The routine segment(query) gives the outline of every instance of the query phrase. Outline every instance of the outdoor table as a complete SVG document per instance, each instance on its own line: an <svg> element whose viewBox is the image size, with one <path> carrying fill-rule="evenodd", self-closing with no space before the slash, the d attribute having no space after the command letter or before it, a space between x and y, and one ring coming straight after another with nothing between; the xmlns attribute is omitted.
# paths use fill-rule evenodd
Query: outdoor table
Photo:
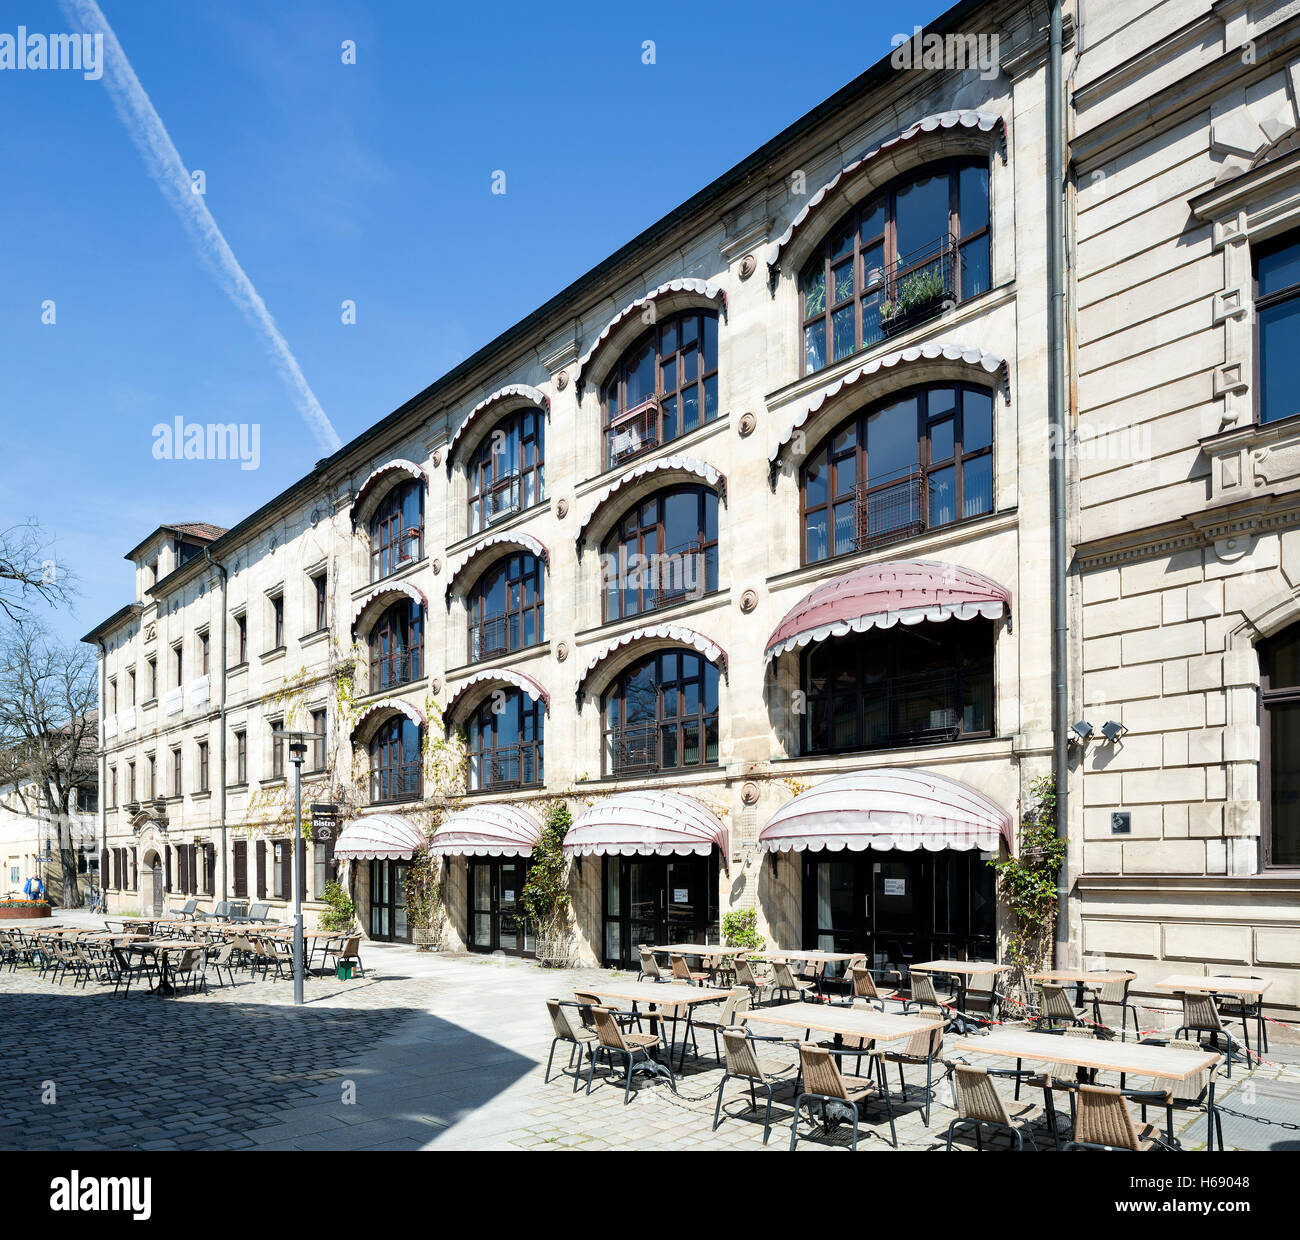
<svg viewBox="0 0 1300 1240"><path fill-rule="evenodd" d="M1069 984L1073 983L1076 987L1076 1006L1083 1006L1083 992L1086 986L1098 986L1109 983L1119 983L1132 978L1133 973L1125 971L1089 971L1078 969L1065 969L1063 970L1048 970L1028 975L1028 981Z"/></svg>
<svg viewBox="0 0 1300 1240"><path fill-rule="evenodd" d="M176 993L172 984L167 954L172 951L183 951L187 945L179 944L177 940L149 940L132 940L122 945L124 950L134 953L151 952L158 963L160 972L158 982L150 988L150 993L168 996Z"/></svg>
<svg viewBox="0 0 1300 1240"><path fill-rule="evenodd" d="M634 1013L639 1011L638 1004L645 1003L654 1008L669 1007L686 1007L687 1013L678 1067L679 1072L683 1069L686 1044L692 1032L693 1006L703 1003L722 1002L728 998L729 991L699 987L677 983L616 983L596 983L574 989L575 994L595 994L601 997L631 1002ZM657 1031L658 1019L671 1020L673 1024L672 1038L668 1046L668 1059L671 1064L672 1043L676 1038L679 1015L676 1011L670 1016L656 1011L648 1014L652 1031Z"/></svg>
<svg viewBox="0 0 1300 1240"><path fill-rule="evenodd" d="M847 962L864 954L859 952L831 952L818 949L770 949L759 952L747 953L748 959L776 960L785 962L796 961L807 963L822 963L826 964ZM824 974L816 978L818 992L823 993Z"/></svg>
<svg viewBox="0 0 1300 1240"><path fill-rule="evenodd" d="M716 980L716 975L721 971L717 963L725 958L733 956L744 949L717 944L679 943L653 946L649 949L653 955L679 955L686 957L698 958L703 962L709 962L709 972L715 975L711 980Z"/></svg>
<svg viewBox="0 0 1300 1240"><path fill-rule="evenodd" d="M908 966L911 971L950 974L957 979L958 988L956 999L958 1011L964 1015L968 985L970 977L999 973L1006 970L1009 966L993 961L974 961L936 960ZM956 1032L963 1033L968 1032L965 1028L957 1028ZM965 1023L953 1021L950 1026Z"/></svg>
<svg viewBox="0 0 1300 1240"><path fill-rule="evenodd" d="M874 1041L892 1041L942 1028L945 1022L940 1017L917 1017L881 1012L873 1008L798 1001L738 1012L737 1020L772 1024L833 1034L838 1043L847 1035Z"/></svg>
<svg viewBox="0 0 1300 1240"><path fill-rule="evenodd" d="M1155 984L1155 990L1229 995L1259 999L1272 983L1270 979L1204 975L1173 975Z"/></svg>

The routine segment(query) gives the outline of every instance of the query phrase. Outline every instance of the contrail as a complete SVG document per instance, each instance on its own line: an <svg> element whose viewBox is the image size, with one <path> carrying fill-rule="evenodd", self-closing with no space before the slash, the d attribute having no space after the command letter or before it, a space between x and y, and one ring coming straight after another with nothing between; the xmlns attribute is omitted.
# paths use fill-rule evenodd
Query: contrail
<svg viewBox="0 0 1300 1240"><path fill-rule="evenodd" d="M341 440L307 382L286 340L232 251L201 196L193 191L190 175L168 133L95 0L59 0L66 19L76 22L79 32L104 34L104 76L115 110L141 154L149 172L193 236L202 257L208 262L229 297L263 334L270 353L293 394L298 409L327 455L341 447Z"/></svg>

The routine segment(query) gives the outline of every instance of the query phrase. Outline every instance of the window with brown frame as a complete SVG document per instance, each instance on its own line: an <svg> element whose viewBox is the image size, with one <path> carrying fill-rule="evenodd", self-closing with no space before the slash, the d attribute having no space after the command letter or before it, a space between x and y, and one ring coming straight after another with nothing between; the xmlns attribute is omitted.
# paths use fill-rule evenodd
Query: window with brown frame
<svg viewBox="0 0 1300 1240"><path fill-rule="evenodd" d="M968 385L945 385L913 389L887 398L856 413L827 436L808 459L801 472L801 515L804 563L812 563L896 541L932 529L990 513L993 509L993 395L988 390Z"/></svg>
<svg viewBox="0 0 1300 1240"><path fill-rule="evenodd" d="M235 752L235 785L244 785L247 781L247 734L245 730L238 730L234 732Z"/></svg>
<svg viewBox="0 0 1300 1240"><path fill-rule="evenodd" d="M175 673L175 687L179 688L183 686L184 673L184 653L182 644L177 644L173 649Z"/></svg>
<svg viewBox="0 0 1300 1240"><path fill-rule="evenodd" d="M810 374L941 312L947 304L964 301L990 288L990 228L987 159L944 162L913 172L882 189L843 217L804 267L800 280L805 374Z"/></svg>
<svg viewBox="0 0 1300 1240"><path fill-rule="evenodd" d="M314 593L315 631L320 632L328 627L328 594L327 590L328 582L327 574L322 572L311 579Z"/></svg>
<svg viewBox="0 0 1300 1240"><path fill-rule="evenodd" d="M602 699L602 769L606 776L646 774L662 771L715 765L718 760L718 669L701 656L689 650L667 650L647 656L621 673Z"/></svg>
<svg viewBox="0 0 1300 1240"><path fill-rule="evenodd" d="M419 799L421 792L421 755L423 728L399 713L384 721L369 743L371 804Z"/></svg>
<svg viewBox="0 0 1300 1240"><path fill-rule="evenodd" d="M475 533L545 500L545 414L537 409L524 409L507 415L488 432L468 463L468 533Z"/></svg>
<svg viewBox="0 0 1300 1240"><path fill-rule="evenodd" d="M209 792L209 745L207 741L202 740L197 743L198 763L198 792Z"/></svg>
<svg viewBox="0 0 1300 1240"><path fill-rule="evenodd" d="M273 640L271 650L278 650L284 646L284 601L283 594L279 594L270 598Z"/></svg>
<svg viewBox="0 0 1300 1240"><path fill-rule="evenodd" d="M128 670L129 699L130 697L129 705L134 706L137 700L137 688L136 673L134 668Z"/></svg>
<svg viewBox="0 0 1300 1240"><path fill-rule="evenodd" d="M368 638L370 685L370 692L390 689L419 679L423 674L423 605L413 600L403 598L388 607L377 620Z"/></svg>
<svg viewBox="0 0 1300 1240"><path fill-rule="evenodd" d="M172 767L171 778L171 796L178 797L183 795L183 753L181 748L176 748L171 751L171 763Z"/></svg>
<svg viewBox="0 0 1300 1240"><path fill-rule="evenodd" d="M602 386L604 445L604 468L611 468L713 421L718 415L718 315L713 311L689 310L663 319L642 336L625 352Z"/></svg>
<svg viewBox="0 0 1300 1240"><path fill-rule="evenodd" d="M127 800L128 804L136 802L136 764L133 762L128 762L127 767Z"/></svg>
<svg viewBox="0 0 1300 1240"><path fill-rule="evenodd" d="M540 700L534 701L518 690L506 690L502 700L490 695L465 726L469 790L476 791L534 786L544 783L544 736L545 708Z"/></svg>
<svg viewBox="0 0 1300 1240"><path fill-rule="evenodd" d="M200 672L201 676L208 676L210 669L210 647L209 634L206 629L198 633L198 637L200 661Z"/></svg>
<svg viewBox="0 0 1300 1240"><path fill-rule="evenodd" d="M424 485L418 480L412 479L393 486L385 495L369 524L371 554L370 581L380 580L423 558L424 552Z"/></svg>
<svg viewBox="0 0 1300 1240"><path fill-rule="evenodd" d="M156 699L158 687L157 680L157 662L156 657L150 657L147 661L147 677L148 695L147 702Z"/></svg>
<svg viewBox="0 0 1300 1240"><path fill-rule="evenodd" d="M604 620L608 622L662 608L718 590L718 496L706 487L685 486L654 494L628 511L601 545L601 572Z"/></svg>
<svg viewBox="0 0 1300 1240"><path fill-rule="evenodd" d="M1293 625L1258 644L1261 677L1260 742L1261 765L1262 861L1265 867L1300 867L1300 624Z"/></svg>
<svg viewBox="0 0 1300 1240"><path fill-rule="evenodd" d="M156 756L151 754L146 756L146 774L147 782L145 790L146 799L155 799L159 794L157 779Z"/></svg>
<svg viewBox="0 0 1300 1240"><path fill-rule="evenodd" d="M283 778L285 771L285 759L284 726L283 720L274 720L270 722L271 772L272 778Z"/></svg>
<svg viewBox="0 0 1300 1240"><path fill-rule="evenodd" d="M1300 404L1295 391L1295 360L1300 350L1300 237L1294 231L1255 249L1253 259L1256 320L1257 418L1262 424L1300 413Z"/></svg>
<svg viewBox="0 0 1300 1240"><path fill-rule="evenodd" d="M236 646L238 657L236 666L247 663L248 652L247 615L242 613L235 616L237 635Z"/></svg>
<svg viewBox="0 0 1300 1240"><path fill-rule="evenodd" d="M325 708L320 708L311 711L312 734L312 771L322 771L326 769L327 742L327 712Z"/></svg>
<svg viewBox="0 0 1300 1240"><path fill-rule="evenodd" d="M544 567L540 559L528 553L511 553L492 565L479 578L468 596L468 661L472 663L529 647L544 641Z"/></svg>

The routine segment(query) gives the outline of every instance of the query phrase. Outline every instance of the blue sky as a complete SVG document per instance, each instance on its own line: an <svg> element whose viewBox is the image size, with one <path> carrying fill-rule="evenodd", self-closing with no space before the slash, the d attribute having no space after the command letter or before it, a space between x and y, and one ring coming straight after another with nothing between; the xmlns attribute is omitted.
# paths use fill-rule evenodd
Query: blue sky
<svg viewBox="0 0 1300 1240"><path fill-rule="evenodd" d="M810 12L786 3L518 4L383 3L101 0L101 7L188 169L206 174L205 202L342 440L353 438L890 51L890 37L936 17L943 1L829 4ZM0 524L36 516L56 538L56 557L81 580L76 608L50 616L55 629L70 641L132 599L127 551L161 522L191 519L230 525L304 474L322 454L261 336L224 293L118 118L105 84L72 72L0 71L3 273L0 277ZM261 426L260 465L154 459L152 427L180 415L190 422L253 422ZM56 3L2 3L0 33L75 30ZM340 323L344 299L356 302L356 325ZM356 64L342 64L342 41L356 42ZM504 169L507 193L492 195L491 176ZM642 64L643 41L654 40L656 64ZM41 322L51 300L56 322Z"/></svg>

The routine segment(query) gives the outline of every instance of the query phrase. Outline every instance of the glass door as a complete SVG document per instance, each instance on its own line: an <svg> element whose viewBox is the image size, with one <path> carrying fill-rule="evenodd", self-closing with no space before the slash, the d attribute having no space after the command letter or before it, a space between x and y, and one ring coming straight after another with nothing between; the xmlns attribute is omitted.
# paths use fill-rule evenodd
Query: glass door
<svg viewBox="0 0 1300 1240"><path fill-rule="evenodd" d="M498 860L477 859L469 861L470 949L487 952L501 951L514 956L535 952L535 941L532 927L523 910L522 894L528 868L527 860Z"/></svg>
<svg viewBox="0 0 1300 1240"><path fill-rule="evenodd" d="M872 919L872 967L878 969L893 969L905 975L913 962L930 958L929 954L918 956L914 954L917 936L924 936L928 940L926 919L921 916L923 902L919 888L924 861L909 859L872 861L871 889L874 903Z"/></svg>
<svg viewBox="0 0 1300 1240"><path fill-rule="evenodd" d="M370 863L370 936L378 941L412 942L411 930L406 917L405 894L404 888L407 862L372 859Z"/></svg>
<svg viewBox="0 0 1300 1240"><path fill-rule="evenodd" d="M702 857L668 859L665 873L667 921L665 938L661 941L667 943L706 942L706 929L710 923L708 904L707 863Z"/></svg>
<svg viewBox="0 0 1300 1240"><path fill-rule="evenodd" d="M610 966L639 967L638 947L680 942L704 943L719 930L717 850L706 857L628 857L608 856L603 859L603 886L604 962Z"/></svg>

